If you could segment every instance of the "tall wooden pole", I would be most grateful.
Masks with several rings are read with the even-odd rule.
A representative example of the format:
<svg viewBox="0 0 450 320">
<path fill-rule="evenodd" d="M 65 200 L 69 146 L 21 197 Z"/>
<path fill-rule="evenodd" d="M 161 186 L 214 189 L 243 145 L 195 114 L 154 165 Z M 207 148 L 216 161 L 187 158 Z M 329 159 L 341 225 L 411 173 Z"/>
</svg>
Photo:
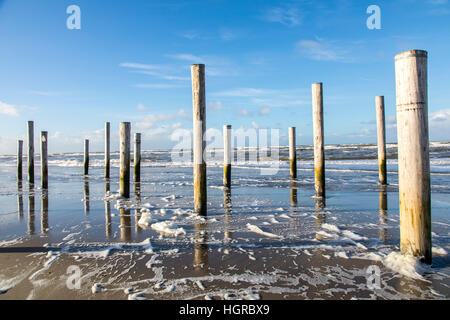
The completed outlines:
<svg viewBox="0 0 450 320">
<path fill-rule="evenodd" d="M 48 134 L 46 131 L 42 131 L 41 134 L 40 140 L 41 140 L 40 152 L 41 164 L 41 185 L 42 189 L 47 189 L 48 187 Z"/>
<path fill-rule="evenodd" d="M 324 136 L 323 113 L 323 87 L 322 83 L 313 83 L 312 88 L 313 119 L 314 143 L 314 159 L 315 181 L 315 189 L 317 197 L 325 197 L 325 168 L 324 145 Z"/>
<path fill-rule="evenodd" d="M 119 194 L 121 197 L 130 198 L 130 142 L 131 126 L 130 122 L 121 122 L 120 125 L 120 185 Z"/>
<path fill-rule="evenodd" d="M 18 140 L 17 149 L 17 177 L 18 181 L 22 181 L 23 177 L 23 140 Z"/>
<path fill-rule="evenodd" d="M 293 180 L 297 178 L 297 167 L 296 146 L 296 131 L 295 127 L 289 127 L 289 151 L 290 171 L 290 176 Z"/>
<path fill-rule="evenodd" d="M 110 122 L 106 122 L 105 125 L 105 144 L 104 149 L 105 173 L 105 178 L 109 179 L 110 177 Z"/>
<path fill-rule="evenodd" d="M 193 143 L 194 159 L 194 213 L 202 215 L 206 215 L 207 211 L 207 188 L 206 167 L 206 163 L 204 159 L 204 154 L 206 143 L 204 137 L 206 129 L 206 106 L 205 83 L 205 64 L 196 64 L 191 66 L 192 85 L 193 105 L 193 133 L 194 139 Z"/>
<path fill-rule="evenodd" d="M 226 188 L 230 188 L 231 186 L 231 134 L 232 126 L 230 125 L 224 125 L 223 128 L 224 156 L 224 174 L 223 179 L 224 187 Z"/>
<path fill-rule="evenodd" d="M 423 262 L 431 264 L 432 259 L 431 224 L 430 166 L 429 159 L 427 76 L 427 52 L 420 50 L 411 50 L 396 55 L 395 60 L 396 88 L 397 120 L 398 152 L 399 195 L 400 207 L 400 238 L 402 254 L 409 254 L 423 258 Z"/>
<path fill-rule="evenodd" d="M 141 133 L 135 133 L 134 138 L 134 181 L 136 182 L 140 182 L 141 162 Z"/>
<path fill-rule="evenodd" d="M 84 175 L 88 175 L 89 173 L 89 141 L 90 140 L 86 139 L 84 141 L 84 160 L 83 164 L 84 170 Z"/>
<path fill-rule="evenodd" d="M 377 131 L 378 158 L 379 176 L 379 183 L 383 185 L 387 184 L 386 156 L 386 146 L 385 125 L 384 96 L 376 96 L 376 109 Z"/>
<path fill-rule="evenodd" d="M 27 158 L 28 164 L 28 181 L 30 184 L 34 184 L 34 122 L 32 121 L 28 121 L 28 136 L 27 134 L 28 142 L 28 160 Z"/>
</svg>

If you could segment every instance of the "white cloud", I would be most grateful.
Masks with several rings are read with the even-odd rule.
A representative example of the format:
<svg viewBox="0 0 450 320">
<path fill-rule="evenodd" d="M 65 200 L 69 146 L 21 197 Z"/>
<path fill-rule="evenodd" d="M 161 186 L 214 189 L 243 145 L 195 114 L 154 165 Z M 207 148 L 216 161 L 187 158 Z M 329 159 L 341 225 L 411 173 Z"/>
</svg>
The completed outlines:
<svg viewBox="0 0 450 320">
<path fill-rule="evenodd" d="M 19 111 L 18 107 L 0 101 L 0 114 L 2 114 L 10 116 L 19 116 Z"/>
<path fill-rule="evenodd" d="M 208 108 L 214 110 L 218 110 L 222 109 L 222 105 L 221 101 L 215 101 L 217 102 L 212 102 L 208 103 Z"/>
<path fill-rule="evenodd" d="M 120 63 L 119 66 L 122 67 L 136 69 L 154 70 L 158 70 L 161 69 L 161 66 L 157 65 L 152 65 L 139 63 L 129 62 L 123 62 L 125 63 Z"/>
<path fill-rule="evenodd" d="M 172 55 L 167 55 L 168 57 L 179 60 L 187 61 L 195 63 L 200 63 L 205 62 L 205 59 L 203 57 L 197 56 L 190 54 L 176 54 Z"/>
<path fill-rule="evenodd" d="M 261 107 L 260 107 L 259 111 L 259 115 L 268 115 L 270 113 L 271 109 L 271 108 L 267 106 L 263 106 Z"/>
<path fill-rule="evenodd" d="M 246 109 L 239 109 L 238 112 L 239 115 L 245 116 L 249 116 L 252 114 Z"/>
<path fill-rule="evenodd" d="M 134 85 L 134 87 L 139 88 L 158 89 L 165 89 L 176 88 L 183 87 L 179 85 L 168 84 L 160 83 L 154 83 L 152 84 L 138 84 Z"/>
<path fill-rule="evenodd" d="M 267 21 L 280 23 L 287 26 L 295 26 L 301 24 L 301 16 L 300 11 L 296 8 L 291 7 L 289 8 L 274 7 L 267 10 L 263 17 Z"/>
<path fill-rule="evenodd" d="M 296 50 L 300 53 L 313 60 L 324 61 L 335 61 L 348 62 L 350 61 L 348 57 L 346 57 L 347 51 L 332 44 L 332 42 L 327 42 L 321 39 L 317 39 L 316 41 L 312 40 L 302 40 L 296 43 Z"/>
<path fill-rule="evenodd" d="M 138 103 L 137 110 L 141 111 L 145 111 L 146 109 L 146 107 L 142 104 L 140 103 L 139 105 Z"/>
</svg>

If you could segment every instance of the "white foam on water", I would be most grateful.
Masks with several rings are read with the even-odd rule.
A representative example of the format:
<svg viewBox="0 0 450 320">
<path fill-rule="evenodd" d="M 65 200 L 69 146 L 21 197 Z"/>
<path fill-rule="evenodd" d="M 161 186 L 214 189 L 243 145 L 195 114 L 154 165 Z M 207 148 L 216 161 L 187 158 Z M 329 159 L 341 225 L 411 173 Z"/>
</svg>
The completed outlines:
<svg viewBox="0 0 450 320">
<path fill-rule="evenodd" d="M 411 255 L 403 255 L 398 252 L 392 252 L 382 260 L 384 265 L 390 269 L 398 273 L 408 277 L 421 280 L 425 280 L 422 275 L 423 273 L 427 271 L 424 266 L 420 263 L 419 259 Z"/>
<path fill-rule="evenodd" d="M 158 222 L 151 225 L 151 228 L 158 232 L 159 232 L 165 235 L 174 236 L 185 235 L 186 231 L 182 228 L 178 228 L 176 227 L 174 222 L 170 221 L 161 221 L 163 222 Z"/>
<path fill-rule="evenodd" d="M 436 246 L 432 247 L 432 253 L 438 255 L 442 255 L 444 256 L 448 254 L 446 250 L 444 248 Z"/>
<path fill-rule="evenodd" d="M 251 231 L 264 236 L 272 238 L 279 238 L 281 237 L 272 233 L 266 232 L 262 230 L 258 227 L 255 225 L 254 225 L 247 223 L 247 228 Z"/>
<path fill-rule="evenodd" d="M 322 228 L 327 230 L 329 231 L 336 232 L 336 233 L 340 232 L 340 229 L 336 226 L 331 224 L 325 223 L 321 224 L 321 226 Z"/>
</svg>

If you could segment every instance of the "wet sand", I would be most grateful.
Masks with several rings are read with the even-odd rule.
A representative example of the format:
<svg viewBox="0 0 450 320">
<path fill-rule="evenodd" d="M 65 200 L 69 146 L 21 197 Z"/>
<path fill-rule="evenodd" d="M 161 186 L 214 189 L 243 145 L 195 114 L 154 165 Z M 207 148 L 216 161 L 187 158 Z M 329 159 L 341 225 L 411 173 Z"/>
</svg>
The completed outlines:
<svg viewBox="0 0 450 320">
<path fill-rule="evenodd" d="M 5 207 L 0 242 L 0 299 L 385 299 L 448 299 L 450 295 L 449 240 L 450 223 L 447 214 L 448 207 L 445 193 L 433 193 L 433 247 L 437 247 L 432 266 L 415 279 L 410 276 L 417 268 L 405 270 L 393 269 L 388 257 L 398 250 L 399 229 L 398 212 L 398 197 L 395 182 L 385 190 L 376 186 L 376 174 L 353 178 L 357 183 L 337 183 L 350 179 L 347 173 L 331 173 L 326 205 L 313 198 L 313 182 L 308 171 L 299 172 L 299 181 L 289 181 L 287 169 L 275 177 L 262 177 L 255 170 L 235 168 L 233 173 L 239 176 L 239 183 L 229 193 L 220 188 L 220 168 L 209 168 L 209 191 L 208 216 L 204 218 L 192 215 L 191 168 L 144 168 L 143 175 L 146 179 L 136 188 L 132 199 L 128 201 L 117 199 L 115 178 L 109 183 L 102 180 L 100 168 L 92 170 L 91 178 L 79 177 L 74 173 L 69 180 L 53 178 L 48 193 L 26 185 L 13 186 L 13 196 L 4 192 L 0 199 Z M 380 270 L 380 288 L 369 288 L 367 268 L 376 265 Z M 80 268 L 81 288 L 69 288 L 66 281 L 74 274 L 68 271 L 70 266 Z M 138 224 L 144 214 L 150 219 L 148 225 Z M 166 232 L 154 228 L 158 223 L 167 228 Z"/>
</svg>

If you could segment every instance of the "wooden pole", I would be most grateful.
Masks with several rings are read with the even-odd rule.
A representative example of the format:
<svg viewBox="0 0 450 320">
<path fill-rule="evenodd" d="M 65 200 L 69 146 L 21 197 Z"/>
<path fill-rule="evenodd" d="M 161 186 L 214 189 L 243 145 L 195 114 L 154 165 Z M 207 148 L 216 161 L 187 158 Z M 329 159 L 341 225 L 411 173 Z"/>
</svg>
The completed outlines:
<svg viewBox="0 0 450 320">
<path fill-rule="evenodd" d="M 289 127 L 289 151 L 290 171 L 290 176 L 293 180 L 297 178 L 297 167 L 296 146 L 296 131 L 295 127 Z"/>
<path fill-rule="evenodd" d="M 89 173 L 89 140 L 87 139 L 85 139 L 84 144 L 84 175 L 88 175 Z"/>
<path fill-rule="evenodd" d="M 223 179 L 224 187 L 226 188 L 230 188 L 231 186 L 231 134 L 232 126 L 230 125 L 224 125 L 223 128 L 224 150 L 224 174 Z"/>
<path fill-rule="evenodd" d="M 141 162 L 141 133 L 135 133 L 134 138 L 134 181 L 136 182 L 140 182 Z"/>
<path fill-rule="evenodd" d="M 379 183 L 383 185 L 387 184 L 386 156 L 386 146 L 385 125 L 384 96 L 376 96 L 376 108 L 377 130 L 377 134 L 378 156 L 379 178 Z"/>
<path fill-rule="evenodd" d="M 41 166 L 41 188 L 43 189 L 47 189 L 48 187 L 48 134 L 46 131 L 42 131 L 41 134 L 41 146 L 40 150 Z"/>
<path fill-rule="evenodd" d="M 400 238 L 402 254 L 411 254 L 415 256 L 422 257 L 424 262 L 430 264 L 432 260 L 431 225 L 430 165 L 429 158 L 428 114 L 427 81 L 427 52 L 420 50 L 411 50 L 396 55 L 395 60 L 396 88 L 397 120 L 398 154 L 399 193 L 400 209 Z"/>
<path fill-rule="evenodd" d="M 193 132 L 194 139 L 193 143 L 194 159 L 194 213 L 202 215 L 206 215 L 207 211 L 207 190 L 206 167 L 206 163 L 204 160 L 204 153 L 206 145 L 204 137 L 206 129 L 206 107 L 205 84 L 205 64 L 195 64 L 191 66 L 192 85 L 193 105 Z"/>
<path fill-rule="evenodd" d="M 86 215 L 90 212 L 90 190 L 89 179 L 86 175 L 84 178 L 84 211 Z"/>
<path fill-rule="evenodd" d="M 290 202 L 291 206 L 297 206 L 298 202 L 298 192 L 296 182 L 295 180 L 291 180 L 290 183 Z"/>
<path fill-rule="evenodd" d="M 131 126 L 130 122 L 121 122 L 120 125 L 120 185 L 119 194 L 121 197 L 128 198 L 130 197 L 130 142 Z"/>
<path fill-rule="evenodd" d="M 30 184 L 34 184 L 34 122 L 32 121 L 28 121 L 28 137 L 27 135 L 28 141 L 28 181 Z"/>
<path fill-rule="evenodd" d="M 315 189 L 317 197 L 325 197 L 325 168 L 324 145 L 324 136 L 323 113 L 323 87 L 322 83 L 313 83 L 312 88 L 313 119 L 314 141 L 314 159 L 315 181 Z"/>
<path fill-rule="evenodd" d="M 105 144 L 104 149 L 105 171 L 105 178 L 109 179 L 110 177 L 110 122 L 106 122 L 105 125 Z"/>
<path fill-rule="evenodd" d="M 23 177 L 23 140 L 18 140 L 17 151 L 17 177 L 18 181 L 22 181 Z"/>
<path fill-rule="evenodd" d="M 41 231 L 43 234 L 47 234 L 49 229 L 48 212 L 48 191 L 46 190 L 42 190 L 41 197 Z"/>
</svg>

